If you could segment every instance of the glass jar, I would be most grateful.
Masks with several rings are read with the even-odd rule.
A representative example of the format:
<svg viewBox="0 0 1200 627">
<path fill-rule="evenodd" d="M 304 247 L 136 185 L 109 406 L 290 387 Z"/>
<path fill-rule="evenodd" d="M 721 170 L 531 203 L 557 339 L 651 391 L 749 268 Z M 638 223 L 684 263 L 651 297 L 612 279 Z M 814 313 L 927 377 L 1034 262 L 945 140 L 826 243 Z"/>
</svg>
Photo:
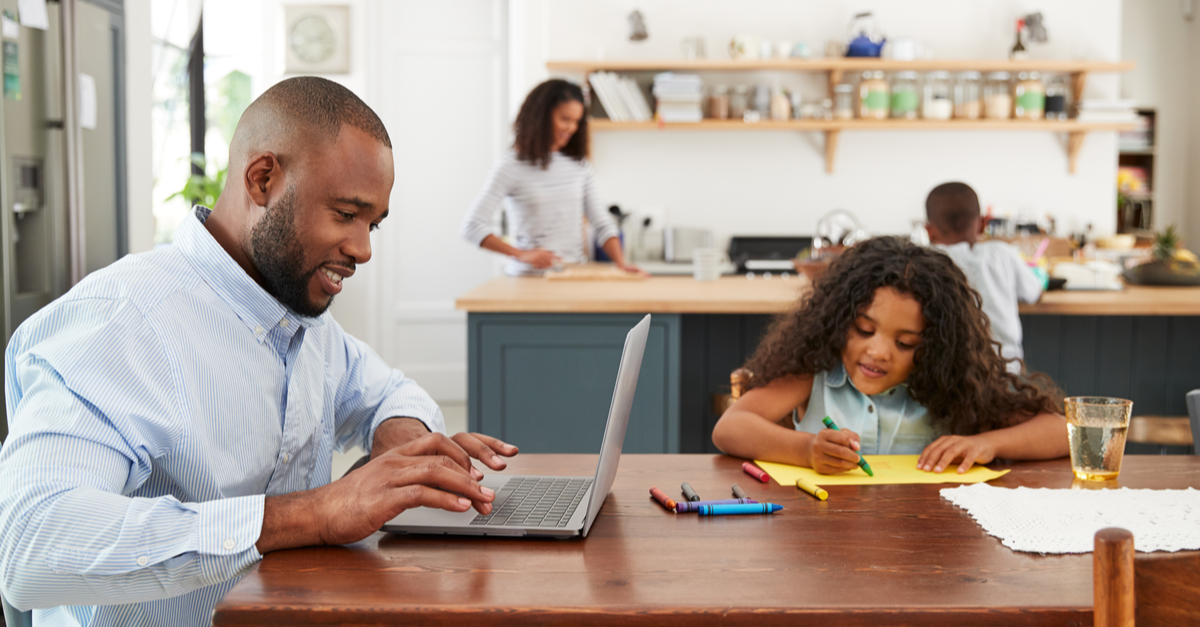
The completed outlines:
<svg viewBox="0 0 1200 627">
<path fill-rule="evenodd" d="M 713 88 L 709 98 L 709 117 L 713 119 L 725 120 L 729 118 L 730 114 L 730 100 L 727 85 L 719 84 Z"/>
<path fill-rule="evenodd" d="M 922 106 L 922 117 L 926 119 L 939 120 L 947 120 L 951 118 L 953 113 L 953 102 L 951 98 L 951 92 L 950 73 L 942 71 L 928 73 L 924 86 Z"/>
<path fill-rule="evenodd" d="M 994 119 L 1006 119 L 1011 117 L 1012 111 L 1012 99 L 1010 83 L 1010 73 L 999 71 L 988 74 L 984 86 L 984 113 L 987 118 Z"/>
<path fill-rule="evenodd" d="M 859 97 L 859 117 L 865 119 L 887 119 L 889 112 L 889 86 L 882 71 L 868 71 L 863 73 L 858 89 Z"/>
<path fill-rule="evenodd" d="M 849 84 L 839 84 L 834 87 L 833 117 L 837 119 L 853 119 L 854 115 L 853 106 L 853 86 Z"/>
<path fill-rule="evenodd" d="M 983 111 L 981 92 L 981 73 L 974 71 L 969 71 L 958 74 L 954 90 L 954 117 L 961 119 L 979 119 L 982 115 Z"/>
<path fill-rule="evenodd" d="M 1070 88 L 1066 76 L 1059 74 L 1051 77 L 1046 83 L 1045 102 L 1045 115 L 1046 119 L 1063 120 L 1068 119 L 1068 113 L 1070 105 Z"/>
<path fill-rule="evenodd" d="M 920 100 L 917 81 L 917 72 L 905 71 L 894 74 L 890 88 L 891 117 L 895 119 L 915 119 L 918 115 L 918 107 Z"/>
<path fill-rule="evenodd" d="M 749 97 L 748 95 L 749 91 L 747 86 L 738 84 L 735 88 L 730 98 L 729 111 L 729 118 L 739 120 L 743 119 L 748 103 Z"/>
<path fill-rule="evenodd" d="M 1045 104 L 1045 87 L 1041 79 L 1040 73 L 1035 71 L 1023 71 L 1018 74 L 1017 81 L 1014 86 L 1014 117 L 1019 119 L 1038 120 L 1043 119 Z"/>
</svg>

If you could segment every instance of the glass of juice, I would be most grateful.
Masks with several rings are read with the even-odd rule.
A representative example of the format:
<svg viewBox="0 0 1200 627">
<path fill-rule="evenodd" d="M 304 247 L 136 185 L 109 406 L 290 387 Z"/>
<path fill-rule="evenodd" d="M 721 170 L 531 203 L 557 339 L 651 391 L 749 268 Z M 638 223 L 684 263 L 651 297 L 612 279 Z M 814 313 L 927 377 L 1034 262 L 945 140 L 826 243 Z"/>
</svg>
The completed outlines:
<svg viewBox="0 0 1200 627">
<path fill-rule="evenodd" d="M 1069 397 L 1064 400 L 1068 430 L 1072 470 L 1077 478 L 1086 481 L 1107 481 L 1116 479 L 1119 475 L 1133 401 L 1109 397 Z"/>
</svg>

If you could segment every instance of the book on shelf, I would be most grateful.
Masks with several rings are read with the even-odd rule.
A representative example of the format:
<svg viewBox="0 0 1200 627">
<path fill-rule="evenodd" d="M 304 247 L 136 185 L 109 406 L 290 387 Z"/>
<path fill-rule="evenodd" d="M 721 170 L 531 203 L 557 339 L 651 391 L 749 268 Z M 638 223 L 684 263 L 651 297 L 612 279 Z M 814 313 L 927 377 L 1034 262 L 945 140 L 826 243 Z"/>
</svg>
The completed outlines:
<svg viewBox="0 0 1200 627">
<path fill-rule="evenodd" d="M 610 72 L 594 72 L 588 77 L 594 92 L 599 98 L 602 106 L 610 119 L 617 122 L 638 121 L 649 121 L 651 117 L 650 108 L 641 90 L 632 78 L 619 76 Z"/>
<path fill-rule="evenodd" d="M 664 122 L 675 123 L 685 122 L 689 123 L 700 122 L 703 118 L 702 104 L 703 100 L 703 83 L 701 78 L 694 74 L 676 74 L 669 71 L 655 75 L 652 92 L 656 99 L 656 118 Z"/>
</svg>

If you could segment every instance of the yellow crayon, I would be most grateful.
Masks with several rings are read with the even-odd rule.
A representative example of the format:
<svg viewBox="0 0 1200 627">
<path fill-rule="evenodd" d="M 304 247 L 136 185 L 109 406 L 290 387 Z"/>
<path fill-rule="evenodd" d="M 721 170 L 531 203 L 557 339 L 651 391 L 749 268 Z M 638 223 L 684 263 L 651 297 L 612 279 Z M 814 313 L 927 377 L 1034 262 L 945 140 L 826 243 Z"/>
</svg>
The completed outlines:
<svg viewBox="0 0 1200 627">
<path fill-rule="evenodd" d="M 821 500 L 825 500 L 828 498 L 828 494 L 824 489 L 801 478 L 798 478 L 796 482 L 797 487 L 811 494 Z"/>
</svg>

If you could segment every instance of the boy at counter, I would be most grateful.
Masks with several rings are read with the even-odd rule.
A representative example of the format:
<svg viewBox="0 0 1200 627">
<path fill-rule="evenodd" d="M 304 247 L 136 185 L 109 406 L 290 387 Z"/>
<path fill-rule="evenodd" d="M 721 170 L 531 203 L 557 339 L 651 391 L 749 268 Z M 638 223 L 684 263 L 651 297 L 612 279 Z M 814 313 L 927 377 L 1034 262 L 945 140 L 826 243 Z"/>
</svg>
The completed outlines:
<svg viewBox="0 0 1200 627">
<path fill-rule="evenodd" d="M 948 182 L 935 187 L 926 198 L 926 226 L 932 246 L 947 254 L 964 273 L 969 283 L 982 297 L 982 308 L 990 322 L 993 339 L 999 342 L 1002 356 L 1011 372 L 1020 373 L 1023 359 L 1022 330 L 1017 304 L 1038 302 L 1042 292 L 1042 284 L 1023 260 L 1015 248 L 1005 242 L 995 241 L 978 242 L 977 238 L 984 226 L 977 195 L 971 187 L 962 182 Z"/>
</svg>

